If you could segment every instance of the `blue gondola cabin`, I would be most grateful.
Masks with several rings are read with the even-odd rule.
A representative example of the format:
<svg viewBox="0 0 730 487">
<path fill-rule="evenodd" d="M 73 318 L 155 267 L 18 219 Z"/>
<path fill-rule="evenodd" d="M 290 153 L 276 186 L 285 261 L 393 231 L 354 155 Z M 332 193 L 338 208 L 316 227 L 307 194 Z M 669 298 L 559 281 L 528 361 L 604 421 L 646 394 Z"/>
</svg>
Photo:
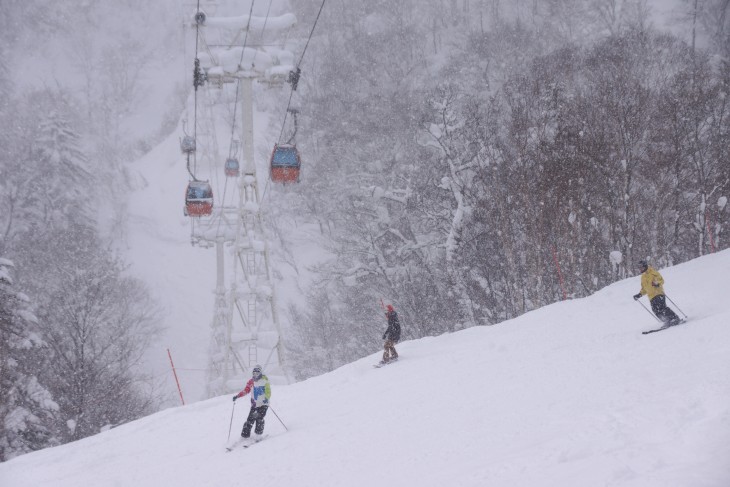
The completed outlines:
<svg viewBox="0 0 730 487">
<path fill-rule="evenodd" d="M 280 145 L 276 144 L 272 153 L 270 163 L 270 176 L 272 181 L 281 183 L 298 182 L 299 178 L 301 162 L 296 146 L 290 145 Z"/>
<path fill-rule="evenodd" d="M 187 135 L 182 138 L 181 144 L 181 151 L 185 154 L 193 154 L 196 150 L 196 143 L 195 138 Z"/>
<path fill-rule="evenodd" d="M 240 166 L 238 160 L 234 158 L 228 158 L 225 163 L 224 170 L 226 177 L 238 177 L 240 173 Z"/>
<path fill-rule="evenodd" d="M 213 194 L 211 186 L 208 182 L 202 181 L 191 181 L 188 185 L 186 192 L 185 210 L 184 212 L 186 216 L 196 217 L 203 216 L 207 216 L 211 215 L 213 206 Z"/>
</svg>

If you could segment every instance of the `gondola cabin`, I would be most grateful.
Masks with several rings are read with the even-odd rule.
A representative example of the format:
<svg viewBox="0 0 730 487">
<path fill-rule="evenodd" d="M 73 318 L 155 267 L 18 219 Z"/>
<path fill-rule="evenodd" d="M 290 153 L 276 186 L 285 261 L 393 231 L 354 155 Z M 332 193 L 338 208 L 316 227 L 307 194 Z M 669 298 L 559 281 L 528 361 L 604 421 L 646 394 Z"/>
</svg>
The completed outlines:
<svg viewBox="0 0 730 487">
<path fill-rule="evenodd" d="M 240 166 L 238 160 L 234 158 L 228 158 L 225 163 L 224 167 L 225 175 L 228 177 L 238 177 L 240 173 Z"/>
<path fill-rule="evenodd" d="M 184 212 L 186 216 L 196 217 L 203 216 L 207 216 L 211 215 L 213 206 L 213 194 L 212 189 L 209 183 L 204 181 L 191 181 L 188 185 L 186 192 L 185 210 Z"/>
<path fill-rule="evenodd" d="M 190 154 L 196 152 L 196 142 L 194 137 L 186 135 L 181 141 L 181 151 L 185 154 Z"/>
<path fill-rule="evenodd" d="M 281 183 L 298 182 L 299 178 L 301 162 L 297 148 L 293 145 L 280 145 L 276 144 L 272 153 L 270 163 L 270 175 L 272 181 Z"/>
</svg>

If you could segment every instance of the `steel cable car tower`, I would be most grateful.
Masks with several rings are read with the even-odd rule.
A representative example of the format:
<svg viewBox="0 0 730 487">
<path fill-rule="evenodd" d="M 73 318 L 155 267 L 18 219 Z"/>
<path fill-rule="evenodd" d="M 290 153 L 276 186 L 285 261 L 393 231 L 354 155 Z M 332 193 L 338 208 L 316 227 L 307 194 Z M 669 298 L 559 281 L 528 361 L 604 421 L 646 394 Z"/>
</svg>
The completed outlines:
<svg viewBox="0 0 730 487">
<path fill-rule="evenodd" d="M 279 37 L 293 26 L 296 20 L 292 13 L 276 17 L 255 17 L 251 16 L 225 17 L 208 16 L 198 7 L 192 23 L 196 30 L 196 54 L 194 74 L 194 85 L 196 90 L 203 85 L 209 110 L 201 113 L 206 130 L 199 133 L 200 138 L 208 138 L 208 144 L 199 144 L 199 148 L 215 150 L 204 157 L 220 163 L 220 175 L 224 175 L 223 160 L 218 153 L 214 101 L 223 99 L 226 86 L 235 86 L 232 131 L 236 128 L 236 113 L 240 111 L 242 154 L 239 174 L 233 178 L 229 171 L 224 177 L 226 190 L 217 192 L 222 197 L 209 219 L 198 218 L 191 226 L 191 242 L 202 247 L 215 246 L 217 259 L 217 279 L 209 355 L 207 389 L 208 398 L 240 388 L 254 364 L 261 363 L 272 382 L 287 383 L 289 379 L 285 368 L 268 245 L 260 210 L 260 199 L 254 151 L 254 122 L 253 97 L 254 81 L 276 84 L 285 82 L 289 73 L 294 69 L 293 56 L 289 51 L 271 45 L 247 46 L 251 31 L 276 33 Z M 225 199 L 229 180 L 236 181 L 230 194 L 239 200 L 227 206 Z M 228 255 L 229 280 L 226 280 L 226 255 Z M 205 39 L 217 34 L 219 38 L 213 43 Z M 232 132 L 231 146 L 236 143 Z"/>
</svg>

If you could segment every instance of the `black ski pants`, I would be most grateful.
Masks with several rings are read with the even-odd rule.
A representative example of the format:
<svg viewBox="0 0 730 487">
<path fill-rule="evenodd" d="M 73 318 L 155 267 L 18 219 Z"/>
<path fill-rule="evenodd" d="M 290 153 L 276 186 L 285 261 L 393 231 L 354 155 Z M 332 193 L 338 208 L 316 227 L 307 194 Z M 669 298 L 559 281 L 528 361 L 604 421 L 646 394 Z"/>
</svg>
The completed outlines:
<svg viewBox="0 0 730 487">
<path fill-rule="evenodd" d="M 241 436 L 244 438 L 249 438 L 252 428 L 255 422 L 255 433 L 259 435 L 263 434 L 265 422 L 264 418 L 268 410 L 268 406 L 259 406 L 261 407 L 252 406 L 246 421 L 244 424 Z"/>
<path fill-rule="evenodd" d="M 679 317 L 666 304 L 666 299 L 665 295 L 657 295 L 650 301 L 652 310 L 655 314 L 662 322 L 666 323 L 670 323 L 679 321 Z"/>
</svg>

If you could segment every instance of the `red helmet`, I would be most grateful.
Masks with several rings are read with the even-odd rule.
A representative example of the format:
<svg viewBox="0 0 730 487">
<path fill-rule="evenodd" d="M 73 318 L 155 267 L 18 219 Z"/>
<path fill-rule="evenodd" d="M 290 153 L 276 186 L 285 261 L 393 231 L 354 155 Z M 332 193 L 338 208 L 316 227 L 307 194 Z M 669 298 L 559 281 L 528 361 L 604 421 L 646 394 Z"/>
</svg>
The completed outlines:
<svg viewBox="0 0 730 487">
<path fill-rule="evenodd" d="M 387 311 L 390 312 L 394 311 L 394 309 L 392 305 L 390 304 L 388 305 L 387 306 Z"/>
</svg>

